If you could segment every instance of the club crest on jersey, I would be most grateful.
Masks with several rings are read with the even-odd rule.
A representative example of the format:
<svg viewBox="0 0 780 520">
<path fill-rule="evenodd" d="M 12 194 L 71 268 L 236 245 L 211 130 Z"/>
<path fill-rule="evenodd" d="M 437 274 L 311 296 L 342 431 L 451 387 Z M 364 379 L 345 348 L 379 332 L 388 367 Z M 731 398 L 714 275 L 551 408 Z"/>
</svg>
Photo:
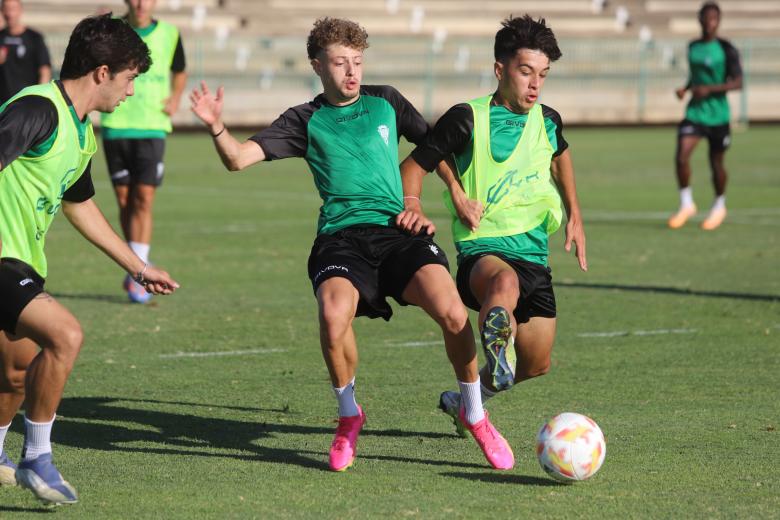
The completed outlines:
<svg viewBox="0 0 780 520">
<path fill-rule="evenodd" d="M 378 125 L 377 130 L 386 145 L 389 145 L 389 130 L 388 126 L 384 125 Z"/>
</svg>

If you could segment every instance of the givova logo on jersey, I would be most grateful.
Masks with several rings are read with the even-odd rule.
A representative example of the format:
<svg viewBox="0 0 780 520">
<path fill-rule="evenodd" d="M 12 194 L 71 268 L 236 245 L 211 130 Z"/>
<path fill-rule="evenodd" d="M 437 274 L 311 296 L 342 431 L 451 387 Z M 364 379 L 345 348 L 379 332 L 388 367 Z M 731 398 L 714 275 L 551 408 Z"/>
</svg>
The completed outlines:
<svg viewBox="0 0 780 520">
<path fill-rule="evenodd" d="M 377 131 L 382 138 L 386 146 L 389 146 L 389 139 L 390 131 L 388 126 L 383 124 L 377 127 Z"/>
</svg>

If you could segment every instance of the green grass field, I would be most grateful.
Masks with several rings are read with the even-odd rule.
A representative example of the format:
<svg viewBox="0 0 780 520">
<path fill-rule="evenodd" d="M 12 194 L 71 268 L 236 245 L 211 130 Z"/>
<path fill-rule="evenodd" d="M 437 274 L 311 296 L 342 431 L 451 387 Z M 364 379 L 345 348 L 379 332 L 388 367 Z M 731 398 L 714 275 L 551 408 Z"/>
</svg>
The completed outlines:
<svg viewBox="0 0 780 520">
<path fill-rule="evenodd" d="M 456 387 L 436 326 L 417 308 L 397 308 L 392 322 L 360 319 L 355 323 L 361 357 L 357 394 L 368 415 L 355 466 L 342 475 L 326 470 L 336 407 L 319 349 L 316 310 L 305 268 L 320 203 L 304 162 L 292 160 L 263 165 L 240 174 L 224 173 L 207 136 L 182 135 L 169 140 L 165 184 L 158 194 L 152 259 L 179 280 L 182 289 L 147 306 L 128 305 L 120 287 L 123 273 L 59 218 L 49 235 L 47 249 L 51 265 L 47 288 L 81 320 L 87 339 L 66 391 L 54 429 L 55 457 L 65 477 L 79 489 L 81 503 L 56 511 L 63 518 L 601 518 L 780 518 L 780 275 L 780 187 L 777 152 L 780 128 L 765 127 L 736 132 L 727 163 L 730 170 L 729 218 L 721 229 L 707 234 L 694 223 L 678 231 L 667 230 L 664 221 L 678 202 L 672 174 L 674 129 L 573 129 L 568 131 L 586 224 L 589 273 L 580 272 L 573 257 L 563 251 L 563 232 L 554 237 L 551 258 L 560 315 L 552 371 L 488 402 L 493 420 L 514 448 L 517 464 L 512 472 L 491 471 L 472 439 L 457 438 L 448 419 L 436 409 L 439 392 Z M 564 486 L 548 478 L 537 464 L 533 448 L 536 432 L 546 418 L 566 410 L 587 414 L 599 423 L 607 438 L 607 458 L 600 472 L 587 482 Z M 455 260 L 438 178 L 428 176 L 423 202 L 438 226 L 437 240 Z M 27 518 L 44 511 L 27 491 L 0 488 L 0 518 Z M 694 196 L 703 214 L 713 195 L 702 145 L 694 163 Z M 94 169 L 99 204 L 114 223 L 115 205 L 100 153 Z M 18 416 L 5 444 L 10 455 L 19 456 L 23 420 Z"/>
</svg>

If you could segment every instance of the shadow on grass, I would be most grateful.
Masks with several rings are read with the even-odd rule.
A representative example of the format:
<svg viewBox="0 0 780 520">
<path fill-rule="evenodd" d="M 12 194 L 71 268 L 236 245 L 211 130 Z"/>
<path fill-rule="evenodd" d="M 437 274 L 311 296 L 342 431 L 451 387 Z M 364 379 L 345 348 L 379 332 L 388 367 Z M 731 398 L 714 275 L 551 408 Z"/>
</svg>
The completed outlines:
<svg viewBox="0 0 780 520">
<path fill-rule="evenodd" d="M 286 423 L 284 417 L 291 414 L 283 410 L 237 407 L 151 400 L 104 397 L 77 397 L 63 399 L 58 410 L 58 419 L 53 432 L 53 442 L 60 445 L 99 450 L 225 458 L 247 461 L 271 462 L 329 471 L 327 463 L 327 452 L 336 422 L 323 427 Z M 241 420 L 207 417 L 184 413 L 134 408 L 132 403 L 175 405 L 235 409 L 252 413 L 276 413 L 282 421 L 272 422 L 251 417 Z M 414 438 L 450 438 L 449 434 L 434 432 L 416 432 L 393 429 L 387 430 L 363 429 L 362 436 Z M 452 467 L 452 462 L 381 455 L 369 455 L 363 452 L 359 458 Z M 283 439 L 291 435 L 322 436 L 314 442 L 323 444 L 321 450 L 270 447 L 261 445 L 266 441 L 294 446 L 309 444 L 298 439 Z M 464 463 L 457 466 L 479 468 L 484 466 Z M 149 443 L 155 446 L 138 446 L 137 443 Z"/>
<path fill-rule="evenodd" d="M 647 292 L 671 294 L 685 296 L 695 296 L 717 298 L 723 298 L 773 302 L 780 301 L 780 295 L 727 292 L 713 291 L 704 291 L 681 288 L 658 286 L 646 286 L 615 284 L 590 283 L 557 282 L 555 286 L 578 288 L 609 290 L 616 290 L 638 292 Z"/>
<path fill-rule="evenodd" d="M 499 483 L 532 486 L 538 486 L 551 487 L 568 486 L 569 484 L 557 481 L 547 478 L 542 478 L 525 475 L 520 475 L 504 472 L 477 473 L 455 472 L 445 472 L 440 475 L 447 477 L 460 478 L 470 480 L 477 480 L 493 484 Z"/>
<path fill-rule="evenodd" d="M 56 512 L 56 509 L 52 507 L 39 506 L 35 507 L 28 507 L 6 506 L 0 505 L 0 512 L 17 513 L 28 513 L 33 514 L 48 513 L 52 513 Z M 24 491 L 28 493 L 28 491 Z"/>
</svg>

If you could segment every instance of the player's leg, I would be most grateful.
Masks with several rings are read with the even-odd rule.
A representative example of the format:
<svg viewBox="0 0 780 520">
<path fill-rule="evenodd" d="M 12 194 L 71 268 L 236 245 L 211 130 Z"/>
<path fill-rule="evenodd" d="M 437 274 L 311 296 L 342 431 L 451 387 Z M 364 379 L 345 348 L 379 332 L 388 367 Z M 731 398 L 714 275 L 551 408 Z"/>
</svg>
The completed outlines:
<svg viewBox="0 0 780 520">
<path fill-rule="evenodd" d="M 546 374 L 549 370 L 551 362 L 551 357 L 556 331 L 556 318 L 532 317 L 528 322 L 518 325 L 515 347 L 517 355 L 517 371 L 515 375 L 515 383 L 519 383 L 525 380 Z"/>
<path fill-rule="evenodd" d="M 83 338 L 81 327 L 72 314 L 47 293 L 41 293 L 26 306 L 20 315 L 16 328 L 17 335 L 31 340 L 41 347 L 41 351 L 36 355 L 28 367 L 25 382 L 25 436 L 23 454 L 16 473 L 17 480 L 21 486 L 29 489 L 43 502 L 56 504 L 75 503 L 78 499 L 74 488 L 62 478 L 53 463 L 50 436 L 57 408 L 60 402 L 65 384 L 79 353 Z"/>
<path fill-rule="evenodd" d="M 491 255 L 486 255 L 478 259 L 471 270 L 469 278 L 469 284 L 471 292 L 480 304 L 479 322 L 480 326 L 480 335 L 487 362 L 482 373 L 484 383 L 493 389 L 504 390 L 512 386 L 515 378 L 516 358 L 512 343 L 517 327 L 514 310 L 520 297 L 520 281 L 514 268 L 499 257 Z"/>
<path fill-rule="evenodd" d="M 340 388 L 350 383 L 354 378 L 358 360 L 357 347 L 352 325 L 356 312 L 359 299 L 359 292 L 347 278 L 334 277 L 328 279 L 320 285 L 317 291 L 320 331 L 320 340 L 322 351 L 334 388 Z M 357 415 L 353 413 L 345 415 Z"/>
<path fill-rule="evenodd" d="M 128 141 L 133 151 L 133 156 L 131 160 L 131 182 L 128 197 L 128 231 L 127 238 L 129 246 L 144 262 L 149 262 L 153 227 L 153 209 L 157 187 L 162 183 L 164 169 L 163 160 L 165 145 L 165 139 L 134 139 Z M 151 299 L 151 295 L 139 284 L 130 282 L 128 292 L 130 300 L 137 303 L 145 303 Z"/>
<path fill-rule="evenodd" d="M 113 187 L 118 206 L 120 223 L 125 239 L 128 240 L 129 232 L 129 218 L 128 199 L 130 179 L 130 171 L 128 165 L 128 157 L 132 155 L 128 149 L 128 143 L 124 140 L 120 140 L 104 139 L 103 142 L 107 168 Z"/>
<path fill-rule="evenodd" d="M 332 277 L 320 284 L 317 290 L 320 330 L 320 342 L 323 355 L 339 405 L 339 422 L 329 455 L 330 468 L 335 471 L 342 471 L 351 466 L 355 458 L 358 435 L 365 421 L 365 414 L 356 402 L 354 390 L 355 376 L 358 360 L 357 346 L 352 325 L 357 309 L 359 294 L 354 285 L 346 278 Z"/>
<path fill-rule="evenodd" d="M 462 397 L 459 418 L 466 428 L 470 430 L 491 466 L 497 469 L 511 469 L 514 464 L 514 457 L 510 446 L 491 423 L 482 406 L 474 338 L 467 311 L 458 294 L 457 289 L 446 267 L 440 264 L 427 264 L 418 269 L 406 286 L 401 296 L 403 300 L 420 307 L 438 323 L 442 330 L 448 357 L 455 371 Z"/>
<path fill-rule="evenodd" d="M 375 275 L 360 254 L 349 242 L 336 235 L 320 235 L 313 245 L 308 263 L 309 276 L 317 299 L 321 349 L 338 403 L 339 421 L 329 454 L 329 467 L 336 472 L 346 470 L 355 460 L 357 441 L 366 417 L 361 407 L 357 404 L 355 396 L 355 377 L 358 361 L 358 352 L 352 324 L 362 300 L 372 301 L 371 295 L 376 293 Z"/>
<path fill-rule="evenodd" d="M 692 189 L 690 185 L 691 170 L 690 165 L 690 158 L 701 137 L 698 126 L 688 121 L 684 121 L 679 125 L 675 158 L 675 168 L 680 200 L 680 205 L 678 211 L 668 219 L 668 226 L 673 229 L 681 228 L 696 212 L 696 207 L 692 195 Z"/>
<path fill-rule="evenodd" d="M 713 127 L 709 140 L 709 154 L 708 154 L 715 194 L 715 198 L 708 215 L 702 223 L 701 227 L 705 230 L 713 230 L 720 226 L 726 216 L 726 188 L 728 177 L 724 162 L 725 154 L 730 142 L 730 135 L 729 124 L 717 127 Z"/>
<path fill-rule="evenodd" d="M 16 484 L 15 476 L 16 466 L 6 452 L 4 448 L 4 442 L 12 422 L 18 411 L 24 399 L 24 389 L 26 370 L 32 360 L 38 352 L 38 346 L 30 340 L 13 336 L 4 331 L 0 331 L 0 471 L 0 485 L 8 485 L 12 486 Z"/>
</svg>

